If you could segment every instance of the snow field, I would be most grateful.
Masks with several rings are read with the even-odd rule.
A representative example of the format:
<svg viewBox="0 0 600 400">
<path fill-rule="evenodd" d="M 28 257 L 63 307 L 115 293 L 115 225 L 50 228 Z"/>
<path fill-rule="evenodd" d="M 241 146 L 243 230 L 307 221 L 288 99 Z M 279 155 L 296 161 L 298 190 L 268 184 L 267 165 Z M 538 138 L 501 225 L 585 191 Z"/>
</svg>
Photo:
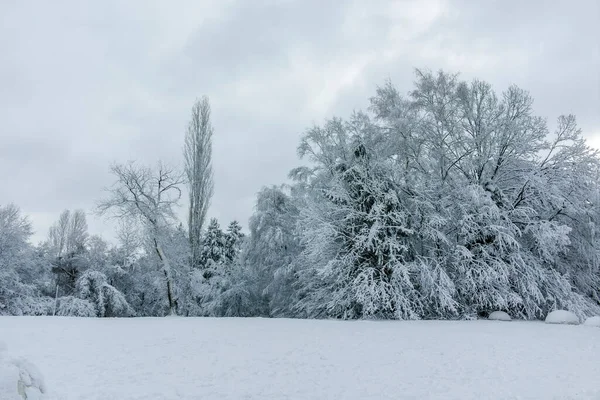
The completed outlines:
<svg viewBox="0 0 600 400">
<path fill-rule="evenodd" d="M 53 317 L 1 317 L 0 322 L 0 339 L 6 342 L 12 354 L 24 357 L 40 369 L 53 400 L 97 400 L 254 399 L 258 400 L 305 399 L 383 400 L 388 399 L 600 399 L 600 330 L 576 326 L 517 321 L 506 324 L 489 321 L 330 321 L 275 319 L 145 318 L 125 319 L 98 319 Z"/>
</svg>

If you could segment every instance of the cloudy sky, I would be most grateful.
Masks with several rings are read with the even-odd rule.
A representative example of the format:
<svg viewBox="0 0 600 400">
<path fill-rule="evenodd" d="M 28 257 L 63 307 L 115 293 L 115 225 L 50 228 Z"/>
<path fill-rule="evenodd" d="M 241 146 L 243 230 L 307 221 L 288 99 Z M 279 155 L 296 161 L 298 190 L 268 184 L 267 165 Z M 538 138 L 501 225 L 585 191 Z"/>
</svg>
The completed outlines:
<svg viewBox="0 0 600 400">
<path fill-rule="evenodd" d="M 181 148 L 191 106 L 196 98 L 208 94 L 213 108 L 215 193 L 210 213 L 224 224 L 235 218 L 247 225 L 256 193 L 262 185 L 284 183 L 288 170 L 299 163 L 295 150 L 300 135 L 308 127 L 334 115 L 345 117 L 354 109 L 364 108 L 377 86 L 390 77 L 403 93 L 411 89 L 414 67 L 460 72 L 464 78 L 483 78 L 501 90 L 514 83 L 533 93 L 537 113 L 553 121 L 562 113 L 574 113 L 591 144 L 600 148 L 600 2 L 596 0 L 543 1 L 347 0 L 293 0 L 95 1 L 53 1 L 1 0 L 0 13 L 0 204 L 15 203 L 33 220 L 36 242 L 44 238 L 50 225 L 64 208 L 91 211 L 103 188 L 111 184 L 110 163 L 134 160 L 150 164 L 160 159 L 176 165 L 182 163 Z M 111 225 L 90 215 L 90 231 L 111 238 Z"/>
</svg>

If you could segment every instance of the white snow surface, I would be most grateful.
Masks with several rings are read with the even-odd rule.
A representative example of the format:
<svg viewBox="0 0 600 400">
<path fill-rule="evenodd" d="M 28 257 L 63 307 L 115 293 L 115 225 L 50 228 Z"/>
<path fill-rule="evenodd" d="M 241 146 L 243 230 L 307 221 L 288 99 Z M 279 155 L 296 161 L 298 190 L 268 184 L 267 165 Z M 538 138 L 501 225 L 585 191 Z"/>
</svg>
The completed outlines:
<svg viewBox="0 0 600 400">
<path fill-rule="evenodd" d="M 505 312 L 501 311 L 493 311 L 488 317 L 489 320 L 507 321 L 511 321 L 511 317 Z"/>
<path fill-rule="evenodd" d="M 21 358 L 13 358 L 9 356 L 5 342 L 0 342 L 0 400 L 40 400 L 44 399 L 45 386 L 42 375 L 36 367 L 32 363 L 25 359 Z"/>
<path fill-rule="evenodd" d="M 495 321 L 330 321 L 275 319 L 146 318 L 108 319 L 53 317 L 0 317 L 0 339 L 8 343 L 8 348 L 34 363 L 44 374 L 50 398 L 58 400 L 97 400 L 116 399 L 123 400 L 228 399 L 232 400 L 335 399 L 355 400 L 412 399 L 600 399 L 600 330 L 568 325 L 547 325 L 540 322 L 514 321 L 509 324 L 499 324 Z"/>
<path fill-rule="evenodd" d="M 580 324 L 580 321 L 576 314 L 569 311 L 563 310 L 556 310 L 549 313 L 544 321 L 548 324 L 569 324 L 576 325 Z"/>
<path fill-rule="evenodd" d="M 584 325 L 589 326 L 600 327 L 600 316 L 594 316 L 586 319 L 586 320 L 584 323 Z"/>
<path fill-rule="evenodd" d="M 7 400 L 23 400 L 21 396 L 18 393 L 18 388 L 17 384 L 19 379 L 19 371 L 13 366 L 6 363 L 0 363 L 0 399 Z"/>
</svg>

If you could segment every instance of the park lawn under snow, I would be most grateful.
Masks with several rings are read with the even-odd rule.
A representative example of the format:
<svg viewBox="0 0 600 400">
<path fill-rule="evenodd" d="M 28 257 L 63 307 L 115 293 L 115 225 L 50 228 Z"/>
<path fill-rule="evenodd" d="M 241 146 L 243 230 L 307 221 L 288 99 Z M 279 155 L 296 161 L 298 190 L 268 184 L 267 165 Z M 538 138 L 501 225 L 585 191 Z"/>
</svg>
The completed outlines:
<svg viewBox="0 0 600 400">
<path fill-rule="evenodd" d="M 52 399 L 121 399 L 255 399 L 259 400 L 308 399 L 569 399 L 600 399 L 600 328 L 584 326 L 547 325 L 539 322 L 463 321 L 328 321 L 273 319 L 148 318 L 125 319 L 97 319 L 45 317 L 0 317 L 0 341 L 5 341 L 11 356 L 23 356 L 38 366 L 44 376 Z"/>
</svg>

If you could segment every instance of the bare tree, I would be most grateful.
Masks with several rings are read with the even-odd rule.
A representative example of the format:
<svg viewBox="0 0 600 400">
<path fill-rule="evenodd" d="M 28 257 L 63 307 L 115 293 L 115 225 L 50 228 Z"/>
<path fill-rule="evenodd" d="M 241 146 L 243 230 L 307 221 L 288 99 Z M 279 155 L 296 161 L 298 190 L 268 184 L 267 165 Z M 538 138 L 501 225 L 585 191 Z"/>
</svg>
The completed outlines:
<svg viewBox="0 0 600 400">
<path fill-rule="evenodd" d="M 88 227 L 86 219 L 86 213 L 82 210 L 75 210 L 72 214 L 69 222 L 69 226 L 67 238 L 67 244 L 66 248 L 67 252 L 71 252 L 80 250 L 80 248 L 84 246 L 88 238 Z"/>
<path fill-rule="evenodd" d="M 48 241 L 51 258 L 52 270 L 56 278 L 56 290 L 55 295 L 58 299 L 59 287 L 61 287 L 64 294 L 71 294 L 75 289 L 75 284 L 82 271 L 86 266 L 82 261 L 82 256 L 85 251 L 86 244 L 88 241 L 88 228 L 86 220 L 86 213 L 82 210 L 76 210 L 72 212 L 69 210 L 64 210 L 60 215 L 58 221 L 50 227 L 48 234 Z"/>
<path fill-rule="evenodd" d="M 88 236 L 88 229 L 85 212 L 82 210 L 75 210 L 72 214 L 70 210 L 64 210 L 60 215 L 59 220 L 49 229 L 48 238 L 49 243 L 52 247 L 55 257 L 59 258 L 76 252 L 84 246 Z"/>
<path fill-rule="evenodd" d="M 109 191 L 108 197 L 100 202 L 97 209 L 100 214 L 110 213 L 118 219 L 131 218 L 138 220 L 146 227 L 154 250 L 161 264 L 166 284 L 166 291 L 170 314 L 175 315 L 177 311 L 177 302 L 174 296 L 172 271 L 170 263 L 163 248 L 164 229 L 176 220 L 174 207 L 181 198 L 181 192 L 180 185 L 184 182 L 183 175 L 161 163 L 154 169 L 130 163 L 125 165 L 112 165 L 111 170 L 118 180 Z"/>
<path fill-rule="evenodd" d="M 48 239 L 53 251 L 55 257 L 61 257 L 65 251 L 67 234 L 69 224 L 70 214 L 70 210 L 64 210 L 60 215 L 59 219 L 54 225 L 50 227 L 48 235 Z"/>
<path fill-rule="evenodd" d="M 133 268 L 135 265 L 133 258 L 141 245 L 141 241 L 138 232 L 139 228 L 129 220 L 121 220 L 117 229 L 117 237 L 121 251 L 122 263 L 124 267 Z"/>
<path fill-rule="evenodd" d="M 184 147 L 185 167 L 189 192 L 189 214 L 188 219 L 189 237 L 191 252 L 191 267 L 199 267 L 201 244 L 201 234 L 214 189 L 212 165 L 212 138 L 213 130 L 210 119 L 211 110 L 208 98 L 205 96 L 196 102 L 192 108 L 192 113 L 186 134 Z"/>
</svg>

